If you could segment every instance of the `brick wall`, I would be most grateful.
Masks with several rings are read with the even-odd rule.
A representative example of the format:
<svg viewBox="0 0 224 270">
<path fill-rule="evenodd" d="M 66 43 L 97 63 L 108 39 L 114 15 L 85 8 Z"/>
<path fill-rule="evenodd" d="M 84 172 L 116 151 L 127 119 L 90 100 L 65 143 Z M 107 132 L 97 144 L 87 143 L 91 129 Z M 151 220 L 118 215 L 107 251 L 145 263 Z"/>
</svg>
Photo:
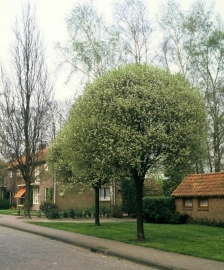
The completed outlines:
<svg viewBox="0 0 224 270">
<path fill-rule="evenodd" d="M 95 205 L 95 198 L 94 189 L 92 189 L 86 188 L 85 191 L 81 192 L 78 190 L 70 191 L 66 191 L 63 195 L 59 195 L 60 193 L 61 192 L 57 192 L 56 201 L 57 206 L 62 210 L 68 210 L 72 208 L 75 209 L 84 210 L 91 207 Z M 100 205 L 107 206 L 105 207 L 110 207 L 112 202 L 113 201 L 100 201 Z"/>
<path fill-rule="evenodd" d="M 199 207 L 198 198 L 192 198 L 192 208 L 190 207 L 184 207 L 183 198 L 175 198 L 176 208 L 179 213 L 186 213 L 190 215 L 193 219 L 200 218 L 206 218 L 210 220 L 223 221 L 224 223 L 224 197 L 212 197 L 208 198 L 205 199 L 208 199 L 208 206 L 207 208 L 203 208 Z"/>
</svg>

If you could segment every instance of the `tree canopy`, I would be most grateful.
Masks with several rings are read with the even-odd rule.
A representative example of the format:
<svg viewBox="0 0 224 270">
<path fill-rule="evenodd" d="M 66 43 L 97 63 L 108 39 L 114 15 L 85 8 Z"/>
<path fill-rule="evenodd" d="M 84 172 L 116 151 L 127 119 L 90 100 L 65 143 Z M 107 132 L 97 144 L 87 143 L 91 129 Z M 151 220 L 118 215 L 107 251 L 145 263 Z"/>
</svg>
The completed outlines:
<svg viewBox="0 0 224 270">
<path fill-rule="evenodd" d="M 173 75 L 166 71 L 140 64 L 131 64 L 106 73 L 92 83 L 87 85 L 83 95 L 75 104 L 64 132 L 64 151 L 68 151 L 64 157 L 70 165 L 72 171 L 76 177 L 97 183 L 115 178 L 123 179 L 132 177 L 135 181 L 137 202 L 137 234 L 139 242 L 144 240 L 144 233 L 142 219 L 142 189 L 146 173 L 153 166 L 162 160 L 165 166 L 184 163 L 186 168 L 190 168 L 191 164 L 195 159 L 199 159 L 204 145 L 206 121 L 205 109 L 203 100 L 197 91 L 191 88 L 188 82 L 179 74 Z"/>
</svg>

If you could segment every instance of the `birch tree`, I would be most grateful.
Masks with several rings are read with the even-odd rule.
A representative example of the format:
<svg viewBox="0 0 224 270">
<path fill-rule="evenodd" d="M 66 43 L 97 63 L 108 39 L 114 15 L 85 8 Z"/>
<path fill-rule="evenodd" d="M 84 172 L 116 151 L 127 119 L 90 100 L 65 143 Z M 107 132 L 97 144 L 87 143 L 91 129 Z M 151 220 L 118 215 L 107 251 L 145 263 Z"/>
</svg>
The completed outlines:
<svg viewBox="0 0 224 270">
<path fill-rule="evenodd" d="M 113 12 L 116 26 L 118 30 L 121 34 L 121 36 L 125 43 L 125 47 L 127 54 L 127 58 L 129 62 L 140 63 L 152 63 L 155 59 L 157 55 L 152 49 L 152 31 L 153 33 L 152 25 L 149 19 L 146 6 L 142 0 L 127 0 L 115 3 Z"/>
<path fill-rule="evenodd" d="M 183 11 L 178 5 L 176 1 L 169 1 L 166 7 L 162 6 L 164 11 L 161 21 L 161 25 L 164 32 L 164 40 L 168 40 L 165 49 L 165 57 L 166 67 L 174 69 L 184 75 L 194 86 L 199 88 L 205 99 L 207 109 L 209 124 L 209 131 L 207 143 L 207 162 L 198 171 L 206 170 L 215 171 L 221 171 L 223 164 L 224 121 L 223 114 L 223 91 L 224 53 L 223 49 L 224 35 L 224 24 L 220 16 L 214 12 L 214 2 L 211 6 L 203 1 L 197 1 L 187 10 Z"/>
<path fill-rule="evenodd" d="M 93 80 L 112 68 L 115 68 L 119 65 L 125 63 L 125 54 L 124 47 L 119 34 L 114 27 L 108 24 L 105 20 L 102 15 L 98 13 L 94 6 L 92 1 L 87 1 L 74 7 L 70 14 L 66 19 L 69 38 L 66 45 L 59 44 L 58 46 L 64 58 L 64 62 L 70 66 L 70 71 L 69 78 L 73 76 L 77 78 L 81 77 L 84 82 Z"/>
</svg>

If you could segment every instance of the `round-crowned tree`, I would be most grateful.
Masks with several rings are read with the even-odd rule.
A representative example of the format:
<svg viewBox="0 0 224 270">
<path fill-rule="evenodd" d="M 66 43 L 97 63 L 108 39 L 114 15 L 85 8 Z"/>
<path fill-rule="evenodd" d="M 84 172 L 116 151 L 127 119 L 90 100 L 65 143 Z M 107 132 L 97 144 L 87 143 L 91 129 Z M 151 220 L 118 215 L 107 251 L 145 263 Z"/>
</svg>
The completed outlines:
<svg viewBox="0 0 224 270">
<path fill-rule="evenodd" d="M 69 152 L 67 157 L 70 161 L 71 167 L 76 175 L 80 175 L 84 179 L 90 178 L 100 181 L 114 179 L 122 181 L 126 179 L 134 179 L 136 192 L 137 218 L 137 235 L 138 241 L 145 241 L 142 213 L 142 192 L 145 176 L 148 170 L 157 163 L 162 162 L 165 166 L 183 164 L 188 168 L 199 158 L 203 150 L 206 137 L 206 114 L 203 99 L 196 89 L 192 89 L 187 81 L 180 74 L 173 75 L 166 71 L 150 66 L 139 64 L 130 64 L 107 73 L 86 86 L 83 96 L 76 102 L 71 113 L 67 128 L 67 140 Z"/>
</svg>

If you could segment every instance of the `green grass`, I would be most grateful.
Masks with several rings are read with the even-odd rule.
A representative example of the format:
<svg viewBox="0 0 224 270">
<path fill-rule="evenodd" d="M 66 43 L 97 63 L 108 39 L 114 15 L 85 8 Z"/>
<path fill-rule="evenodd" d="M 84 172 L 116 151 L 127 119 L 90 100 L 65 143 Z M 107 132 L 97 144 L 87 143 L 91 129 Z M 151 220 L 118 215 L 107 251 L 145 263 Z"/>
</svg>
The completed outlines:
<svg viewBox="0 0 224 270">
<path fill-rule="evenodd" d="M 9 215 L 16 215 L 14 216 L 18 215 L 18 209 L 12 208 L 14 209 L 0 209 L 0 214 Z M 31 210 L 30 212 L 31 216 L 38 216 L 39 214 L 39 212 L 37 211 L 33 211 Z M 24 212 L 22 208 L 20 211 L 20 216 L 23 216 Z"/>
<path fill-rule="evenodd" d="M 150 247 L 166 251 L 195 256 L 215 260 L 224 261 L 224 229 L 220 228 L 188 224 L 184 225 L 151 224 L 144 224 L 145 236 L 147 240 L 143 243 L 138 243 L 136 240 L 136 223 L 134 222 L 104 223 L 99 227 L 89 223 L 77 223 L 71 222 L 67 223 L 61 222 L 31 222 L 37 225 L 74 232 L 87 235 L 119 241 L 136 245 L 141 245 L 146 247 Z"/>
</svg>

